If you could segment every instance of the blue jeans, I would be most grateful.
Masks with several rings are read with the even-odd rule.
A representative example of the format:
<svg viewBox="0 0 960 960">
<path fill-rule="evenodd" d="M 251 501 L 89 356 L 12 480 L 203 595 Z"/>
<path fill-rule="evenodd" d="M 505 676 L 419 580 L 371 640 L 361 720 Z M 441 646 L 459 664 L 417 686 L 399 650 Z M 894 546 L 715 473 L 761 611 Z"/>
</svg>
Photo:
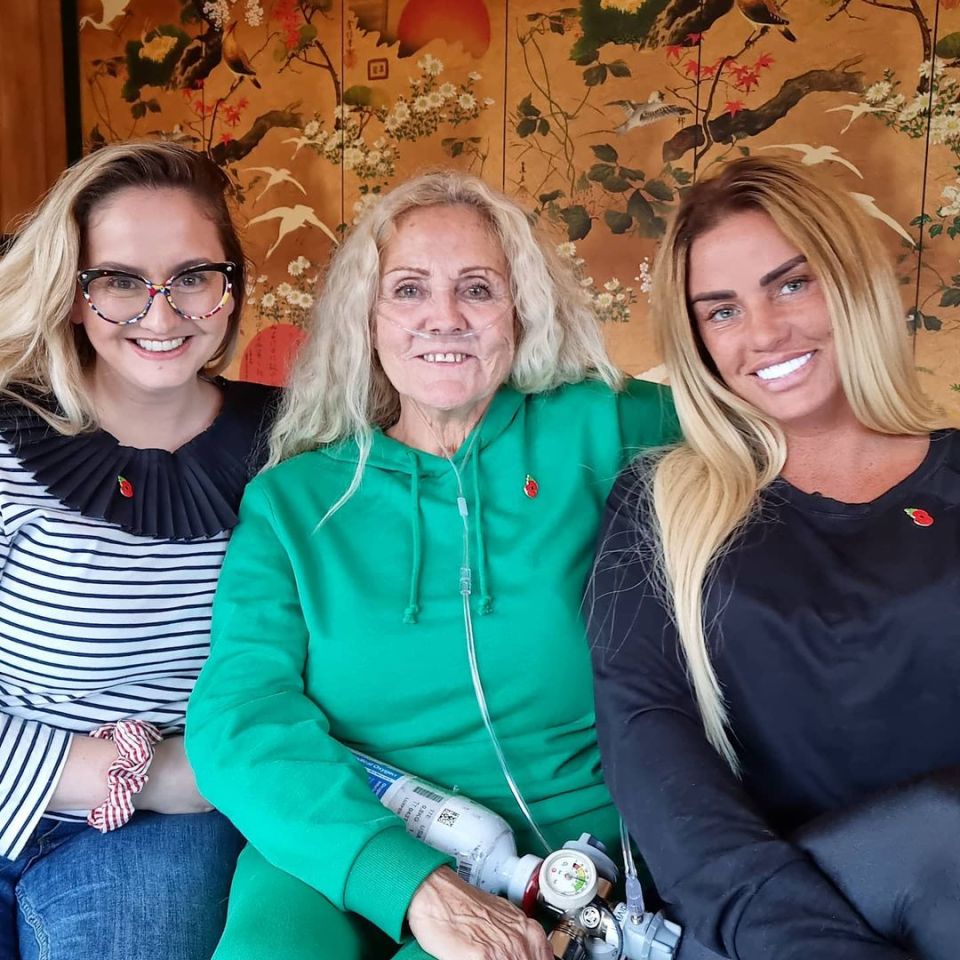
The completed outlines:
<svg viewBox="0 0 960 960">
<path fill-rule="evenodd" d="M 222 814 L 165 815 L 138 811 L 127 825 L 103 836 L 85 824 L 43 818 L 18 860 L 0 859 L 0 959 L 5 960 L 209 960 L 223 931 L 228 891 L 242 838 Z"/>
</svg>

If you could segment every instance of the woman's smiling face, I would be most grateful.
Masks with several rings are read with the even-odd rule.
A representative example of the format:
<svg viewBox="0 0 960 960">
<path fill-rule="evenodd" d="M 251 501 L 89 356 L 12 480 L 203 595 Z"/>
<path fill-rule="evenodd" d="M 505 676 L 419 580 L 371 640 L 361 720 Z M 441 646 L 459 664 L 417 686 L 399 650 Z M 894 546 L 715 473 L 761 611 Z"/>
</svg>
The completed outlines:
<svg viewBox="0 0 960 960">
<path fill-rule="evenodd" d="M 780 423 L 783 428 L 827 425 L 849 414 L 849 406 L 842 388 L 830 317 L 824 293 L 805 256 L 787 239 L 766 213 L 751 210 L 731 214 L 691 243 L 687 274 L 687 296 L 693 323 L 722 380 L 731 391 Z"/>
<path fill-rule="evenodd" d="M 514 310 L 510 293 L 509 270 L 500 243 L 483 217 L 469 206 L 453 205 L 413 209 L 400 216 L 381 254 L 380 284 L 374 333 L 376 349 L 385 374 L 400 395 L 401 409 L 413 402 L 424 412 L 470 415 L 484 406 L 509 375 L 515 351 Z"/>
</svg>

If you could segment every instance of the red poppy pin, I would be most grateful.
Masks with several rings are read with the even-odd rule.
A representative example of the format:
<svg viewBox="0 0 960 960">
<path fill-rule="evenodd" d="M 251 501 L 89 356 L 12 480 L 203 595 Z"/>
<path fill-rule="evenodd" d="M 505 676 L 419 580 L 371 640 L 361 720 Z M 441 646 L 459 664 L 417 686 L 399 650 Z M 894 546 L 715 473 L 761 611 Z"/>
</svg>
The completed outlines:
<svg viewBox="0 0 960 960">
<path fill-rule="evenodd" d="M 531 499 L 536 498 L 539 491 L 539 484 L 535 478 L 530 474 L 526 474 L 523 489 L 524 494 Z"/>
<path fill-rule="evenodd" d="M 917 526 L 924 527 L 928 527 L 934 525 L 934 517 L 924 509 L 911 507 L 905 508 L 904 512 L 910 517 Z"/>
<path fill-rule="evenodd" d="M 131 482 L 120 474 L 117 478 L 120 494 L 126 498 L 132 498 L 134 495 L 134 488 Z"/>
</svg>

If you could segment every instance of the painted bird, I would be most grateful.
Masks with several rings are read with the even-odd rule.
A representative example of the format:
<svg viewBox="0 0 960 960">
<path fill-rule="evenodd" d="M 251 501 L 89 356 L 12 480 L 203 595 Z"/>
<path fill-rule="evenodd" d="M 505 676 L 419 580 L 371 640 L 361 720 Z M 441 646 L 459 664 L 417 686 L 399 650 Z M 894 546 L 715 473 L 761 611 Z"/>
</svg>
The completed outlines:
<svg viewBox="0 0 960 960">
<path fill-rule="evenodd" d="M 858 104 L 847 104 L 828 109 L 824 112 L 834 112 L 849 111 L 850 117 L 847 123 L 841 130 L 841 134 L 845 134 L 855 120 L 866 114 L 870 113 L 891 112 L 892 108 L 880 106 L 871 106 L 867 104 L 860 103 Z"/>
<path fill-rule="evenodd" d="M 792 144 L 769 145 L 758 148 L 763 150 L 784 149 L 794 150 L 803 154 L 801 163 L 805 165 L 815 165 L 825 162 L 835 162 L 844 165 L 863 180 L 863 176 L 856 166 L 841 156 L 837 148 L 829 145 L 822 145 L 816 148 L 809 144 L 796 143 Z"/>
<path fill-rule="evenodd" d="M 256 73 L 247 55 L 240 46 L 234 34 L 237 24 L 236 20 L 230 26 L 224 35 L 222 45 L 223 58 L 231 72 L 236 76 L 242 78 L 249 78 L 255 87 L 260 89 L 261 85 L 256 77 Z"/>
<path fill-rule="evenodd" d="M 250 220 L 249 225 L 273 219 L 279 219 L 280 223 L 277 238 L 265 255 L 269 258 L 286 235 L 307 225 L 318 227 L 332 240 L 335 246 L 339 244 L 339 239 L 333 231 L 321 220 L 317 217 L 314 210 L 306 205 L 299 204 L 293 207 L 278 207 Z"/>
<path fill-rule="evenodd" d="M 289 183 L 295 186 L 305 196 L 307 192 L 303 186 L 294 178 L 289 170 L 285 168 L 275 168 L 267 166 L 261 167 L 250 167 L 244 168 L 248 171 L 260 172 L 268 174 L 268 179 L 263 189 L 253 202 L 257 203 L 269 189 L 282 183 Z"/>
<path fill-rule="evenodd" d="M 751 23 L 762 28 L 777 27 L 785 38 L 791 42 L 796 42 L 796 37 L 788 28 L 789 22 L 780 9 L 777 0 L 736 0 L 737 6 L 743 16 Z"/>
<path fill-rule="evenodd" d="M 680 117 L 691 113 L 690 109 L 679 105 L 664 103 L 662 99 L 662 94 L 658 91 L 653 91 L 646 102 L 641 102 L 629 100 L 617 100 L 606 103 L 608 105 L 621 107 L 625 114 L 625 120 L 614 129 L 616 133 L 623 135 L 634 128 L 644 126 L 669 117 Z"/>
<path fill-rule="evenodd" d="M 126 9 L 132 0 L 101 0 L 102 13 L 101 20 L 97 21 L 91 16 L 81 17 L 79 23 L 80 31 L 88 24 L 96 30 L 109 30 L 113 20 L 122 15 L 130 16 Z"/>
<path fill-rule="evenodd" d="M 862 193 L 851 192 L 851 196 L 857 201 L 868 215 L 882 222 L 904 238 L 911 246 L 916 247 L 916 242 L 909 233 L 900 223 L 877 206 L 874 197 Z"/>
</svg>

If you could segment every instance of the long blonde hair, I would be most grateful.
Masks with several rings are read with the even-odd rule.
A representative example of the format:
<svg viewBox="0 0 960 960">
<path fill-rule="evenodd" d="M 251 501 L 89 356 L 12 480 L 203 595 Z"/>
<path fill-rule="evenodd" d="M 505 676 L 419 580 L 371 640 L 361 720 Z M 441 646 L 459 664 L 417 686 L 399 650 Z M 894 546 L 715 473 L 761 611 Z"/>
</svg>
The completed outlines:
<svg viewBox="0 0 960 960">
<path fill-rule="evenodd" d="M 509 382 L 520 391 L 533 393 L 594 376 L 618 387 L 622 377 L 607 357 L 598 321 L 571 268 L 556 253 L 552 243 L 536 234 L 527 215 L 517 204 L 478 178 L 447 169 L 420 175 L 396 187 L 365 213 L 332 259 L 314 310 L 310 332 L 294 366 L 283 406 L 271 437 L 269 466 L 307 450 L 353 437 L 359 445 L 359 461 L 354 478 L 343 497 L 330 509 L 331 514 L 357 489 L 369 450 L 372 428 L 392 426 L 399 414 L 399 396 L 374 355 L 372 326 L 380 279 L 380 257 L 398 219 L 413 208 L 464 205 L 477 211 L 500 243 L 510 270 L 510 289 L 516 313 L 517 344 Z"/>
<path fill-rule="evenodd" d="M 759 493 L 778 476 L 786 460 L 786 440 L 777 423 L 731 392 L 711 367 L 687 303 L 687 273 L 690 250 L 694 240 L 732 214 L 761 210 L 806 257 L 826 296 L 843 390 L 856 418 L 869 429 L 885 434 L 924 435 L 938 424 L 936 413 L 921 391 L 911 359 L 902 304 L 893 270 L 872 226 L 849 194 L 789 159 L 744 157 L 724 165 L 695 184 L 685 196 L 659 250 L 653 273 L 653 312 L 658 343 L 669 374 L 685 441 L 656 462 L 651 485 L 655 532 L 655 569 L 676 625 L 707 739 L 735 771 L 739 765 L 730 735 L 723 694 L 708 652 L 704 599 L 715 564 L 757 510 Z"/>
<path fill-rule="evenodd" d="M 226 258 L 238 265 L 232 293 L 234 305 L 227 333 L 203 372 L 213 376 L 228 365 L 238 335 L 245 288 L 245 259 L 225 195 L 230 182 L 210 158 L 173 143 L 156 141 L 117 143 L 97 150 L 66 170 L 32 214 L 25 218 L 5 256 L 0 257 L 0 393 L 22 395 L 54 393 L 64 416 L 54 416 L 41 407 L 35 408 L 57 429 L 69 435 L 96 425 L 84 375 L 94 355 L 82 327 L 71 322 L 77 291 L 77 277 L 83 243 L 92 213 L 117 191 L 130 187 L 187 189 L 216 225 Z M 149 224 L 144 225 L 144 243 L 149 245 Z"/>
</svg>

